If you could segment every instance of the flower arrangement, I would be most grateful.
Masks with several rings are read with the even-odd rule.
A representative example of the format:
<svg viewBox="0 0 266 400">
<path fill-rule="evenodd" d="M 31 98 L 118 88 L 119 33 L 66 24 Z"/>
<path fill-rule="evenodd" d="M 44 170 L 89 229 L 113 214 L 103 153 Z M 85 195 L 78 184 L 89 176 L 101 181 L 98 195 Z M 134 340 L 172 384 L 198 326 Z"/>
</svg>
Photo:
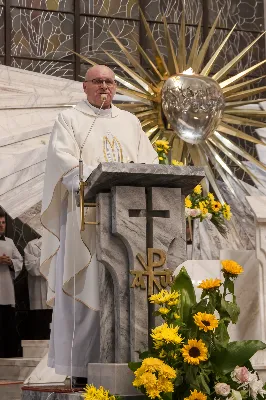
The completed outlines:
<svg viewBox="0 0 266 400">
<path fill-rule="evenodd" d="M 217 228 L 222 235 L 225 235 L 227 231 L 223 220 L 230 220 L 232 215 L 231 212 L 230 205 L 224 203 L 223 205 L 218 201 L 217 201 L 212 193 L 208 193 L 207 197 L 202 195 L 202 187 L 199 183 L 194 189 L 192 193 L 185 198 L 185 211 L 186 219 L 187 217 L 190 225 L 191 223 L 191 219 L 200 219 L 201 222 L 205 219 L 209 219 Z M 191 231 L 191 225 L 190 228 Z"/>
<path fill-rule="evenodd" d="M 240 311 L 234 293 L 234 280 L 243 272 L 243 268 L 233 260 L 225 260 L 221 262 L 224 281 L 217 279 L 207 279 L 201 282 L 198 288 L 202 289 L 200 301 L 196 301 L 196 297 L 192 281 L 183 267 L 173 283 L 170 292 L 164 290 L 149 297 L 149 302 L 156 304 L 157 310 L 155 314 L 161 316 L 163 323 L 151 331 L 152 347 L 140 355 L 141 362 L 128 364 L 135 375 L 133 385 L 137 388 L 149 399 L 178 400 L 252 400 L 264 398 L 266 391 L 261 380 L 253 369 L 249 359 L 259 350 L 266 349 L 266 344 L 256 340 L 229 342 L 228 327 L 230 323 L 236 324 Z"/>
<path fill-rule="evenodd" d="M 117 396 L 111 395 L 109 391 L 109 390 L 104 389 L 101 385 L 98 390 L 94 385 L 91 384 L 86 386 L 82 395 L 82 397 L 86 400 L 119 400 L 119 397 Z"/>
<path fill-rule="evenodd" d="M 154 147 L 157 152 L 160 165 L 161 164 L 169 164 L 168 156 L 167 156 L 170 149 L 171 148 L 168 141 L 166 140 L 158 140 L 154 142 Z M 172 160 L 172 165 L 179 166 L 183 166 L 183 163 L 176 160 Z"/>
</svg>

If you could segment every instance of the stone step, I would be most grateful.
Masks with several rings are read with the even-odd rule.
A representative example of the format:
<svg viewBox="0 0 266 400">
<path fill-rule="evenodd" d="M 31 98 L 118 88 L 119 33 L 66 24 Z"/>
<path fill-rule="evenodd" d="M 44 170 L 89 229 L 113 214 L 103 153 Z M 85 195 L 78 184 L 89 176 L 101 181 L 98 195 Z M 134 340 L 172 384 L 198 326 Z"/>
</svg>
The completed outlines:
<svg viewBox="0 0 266 400">
<path fill-rule="evenodd" d="M 19 381 L 24 381 L 38 364 L 42 358 L 0 358 L 0 376 L 2 380 Z"/>
<path fill-rule="evenodd" d="M 0 399 L 3 400 L 20 400 L 21 398 L 21 388 L 24 382 L 20 381 L 13 382 L 9 381 L 4 381 L 0 380 Z"/>
<path fill-rule="evenodd" d="M 23 349 L 23 357 L 26 358 L 43 358 L 46 354 L 48 352 L 49 344 L 49 340 L 22 340 L 21 345 Z"/>
</svg>

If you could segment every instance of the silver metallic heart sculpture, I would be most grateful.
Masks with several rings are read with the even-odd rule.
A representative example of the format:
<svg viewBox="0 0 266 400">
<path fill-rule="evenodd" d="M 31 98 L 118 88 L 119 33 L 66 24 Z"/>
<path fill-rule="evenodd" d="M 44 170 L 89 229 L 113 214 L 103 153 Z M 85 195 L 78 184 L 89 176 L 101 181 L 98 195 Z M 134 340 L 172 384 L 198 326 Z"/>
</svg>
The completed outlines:
<svg viewBox="0 0 266 400">
<path fill-rule="evenodd" d="M 193 144 L 197 144 L 202 142 L 208 138 L 215 130 L 219 124 L 222 117 L 225 104 L 223 93 L 218 83 L 211 78 L 193 74 L 178 74 L 168 78 L 164 84 L 162 91 L 162 107 L 165 115 L 172 128 L 183 141 Z"/>
</svg>

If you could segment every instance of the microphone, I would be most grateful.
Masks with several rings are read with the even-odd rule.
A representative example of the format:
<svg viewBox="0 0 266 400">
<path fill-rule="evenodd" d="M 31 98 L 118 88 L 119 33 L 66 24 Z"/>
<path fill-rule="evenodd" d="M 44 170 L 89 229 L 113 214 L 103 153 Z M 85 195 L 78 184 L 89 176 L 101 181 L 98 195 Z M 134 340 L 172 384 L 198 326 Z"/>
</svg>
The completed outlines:
<svg viewBox="0 0 266 400">
<path fill-rule="evenodd" d="M 85 139 L 80 149 L 79 166 L 79 178 L 80 182 L 83 182 L 84 177 L 83 174 L 83 165 L 82 152 L 85 144 L 87 140 L 98 117 L 103 106 L 107 99 L 107 95 L 106 93 L 102 93 L 100 97 L 101 97 L 102 103 L 99 109 L 99 110 L 95 116 L 90 127 Z"/>
</svg>

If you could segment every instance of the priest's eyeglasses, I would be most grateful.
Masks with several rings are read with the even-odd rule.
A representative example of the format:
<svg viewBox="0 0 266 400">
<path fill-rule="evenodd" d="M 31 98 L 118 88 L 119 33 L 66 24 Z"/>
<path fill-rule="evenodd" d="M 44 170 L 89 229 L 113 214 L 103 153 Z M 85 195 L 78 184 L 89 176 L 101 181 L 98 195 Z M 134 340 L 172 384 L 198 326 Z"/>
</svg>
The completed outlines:
<svg viewBox="0 0 266 400">
<path fill-rule="evenodd" d="M 105 83 L 108 87 L 114 86 L 116 83 L 116 81 L 111 79 L 99 79 L 95 78 L 97 79 L 88 80 L 84 82 L 90 82 L 94 85 L 101 86 Z"/>
</svg>

